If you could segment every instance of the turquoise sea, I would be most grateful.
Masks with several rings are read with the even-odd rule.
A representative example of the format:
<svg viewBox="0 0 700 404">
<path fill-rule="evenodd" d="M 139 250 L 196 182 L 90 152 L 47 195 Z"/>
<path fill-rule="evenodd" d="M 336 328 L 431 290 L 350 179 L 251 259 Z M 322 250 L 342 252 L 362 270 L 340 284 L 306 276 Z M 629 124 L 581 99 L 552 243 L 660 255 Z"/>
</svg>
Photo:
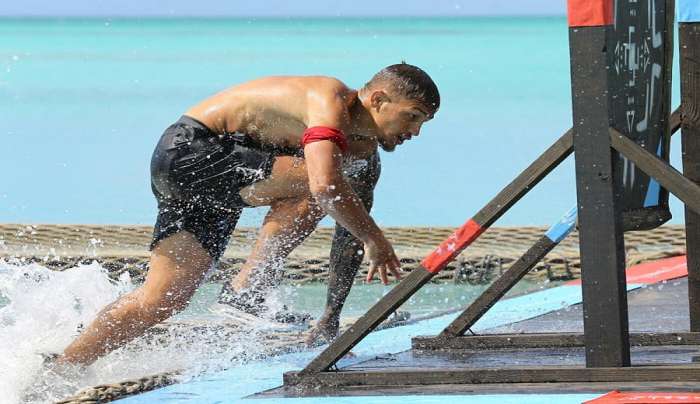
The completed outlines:
<svg viewBox="0 0 700 404">
<path fill-rule="evenodd" d="M 189 106 L 229 85 L 264 75 L 332 75 L 357 88 L 383 66 L 404 60 L 428 70 L 441 89 L 443 105 L 436 118 L 425 126 L 421 136 L 399 147 L 395 153 L 383 153 L 383 172 L 376 194 L 374 216 L 382 226 L 425 225 L 457 226 L 470 217 L 571 124 L 567 25 L 564 18 L 514 18 L 230 19 L 0 19 L 0 173 L 0 222 L 153 224 L 156 210 L 149 183 L 149 160 L 160 133 Z M 505 225 L 549 224 L 575 203 L 573 164 L 568 160 L 498 224 Z M 240 225 L 257 226 L 264 212 L 257 210 L 245 214 Z M 680 204 L 673 201 L 674 222 L 682 219 Z M 674 141 L 673 162 L 679 164 L 679 140 Z"/>
<path fill-rule="evenodd" d="M 153 224 L 157 209 L 150 190 L 149 167 L 152 150 L 161 133 L 192 104 L 232 84 L 266 75 L 332 75 L 357 88 L 384 66 L 404 60 L 428 70 L 442 91 L 442 108 L 419 137 L 382 156 L 383 171 L 376 194 L 373 215 L 382 226 L 458 226 L 468 219 L 552 142 L 571 126 L 567 24 L 564 18 L 225 19 L 0 19 L 0 222 L 39 223 Z M 17 265 L 0 260 L 0 340 L 9 342 L 0 347 L 5 363 L 0 372 L 0 387 L 5 399 L 15 401 L 42 365 L 38 352 L 59 352 L 73 339 L 77 328 L 93 319 L 98 310 L 136 286 L 127 276 L 113 283 L 97 262 L 67 271 L 50 271 L 39 264 Z M 181 367 L 207 374 L 191 384 L 153 393 L 171 395 L 165 399 L 210 402 L 212 396 L 238 397 L 279 384 L 282 370 L 297 369 L 309 361 L 311 354 L 246 364 L 246 355 L 260 351 L 260 343 L 246 332 L 232 341 L 198 332 L 174 336 L 157 347 L 143 340 L 98 361 L 77 385 L 58 385 L 55 400 L 84 387 L 139 377 Z M 572 161 L 567 161 L 497 224 L 504 225 L 548 224 L 558 219 L 576 200 Z M 402 307 L 416 316 L 465 305 L 484 287 L 429 284 Z M 283 300 L 295 309 L 317 312 L 323 305 L 325 286 L 317 284 L 299 288 L 281 287 Z M 343 315 L 358 316 L 390 288 L 376 284 L 354 287 Z M 393 334 L 381 334 L 361 355 L 408 348 L 409 337 L 398 327 Z M 220 286 L 205 283 L 184 316 L 205 314 Z M 488 401 L 481 396 L 451 399 L 456 402 L 536 402 L 540 397 L 497 396 Z M 531 306 L 518 302 L 495 313 L 501 322 L 514 321 Z M 549 300 L 538 295 L 532 301 L 543 307 L 564 307 L 577 302 L 556 294 Z M 257 226 L 265 210 L 249 210 L 240 225 Z M 530 292 L 552 284 L 520 283 L 515 293 Z M 445 324 L 431 323 L 410 332 L 434 333 Z M 557 396 L 558 402 L 580 402 L 591 397 Z M 673 162 L 679 166 L 679 139 L 674 140 Z M 679 202 L 671 206 L 677 222 L 683 217 Z M 152 396 L 136 396 L 130 402 L 152 402 Z M 243 362 L 230 373 L 215 373 Z"/>
</svg>

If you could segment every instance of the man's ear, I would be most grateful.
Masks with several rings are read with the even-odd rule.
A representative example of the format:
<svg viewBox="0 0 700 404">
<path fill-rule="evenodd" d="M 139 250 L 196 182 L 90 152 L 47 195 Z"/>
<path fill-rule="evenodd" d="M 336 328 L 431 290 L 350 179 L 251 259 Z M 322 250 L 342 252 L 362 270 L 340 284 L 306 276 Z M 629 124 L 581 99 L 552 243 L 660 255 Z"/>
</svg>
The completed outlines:
<svg viewBox="0 0 700 404">
<path fill-rule="evenodd" d="M 386 93 L 384 91 L 380 90 L 376 90 L 371 93 L 370 99 L 371 107 L 377 110 L 377 112 L 378 112 L 382 104 L 390 101 L 390 99 Z"/>
</svg>

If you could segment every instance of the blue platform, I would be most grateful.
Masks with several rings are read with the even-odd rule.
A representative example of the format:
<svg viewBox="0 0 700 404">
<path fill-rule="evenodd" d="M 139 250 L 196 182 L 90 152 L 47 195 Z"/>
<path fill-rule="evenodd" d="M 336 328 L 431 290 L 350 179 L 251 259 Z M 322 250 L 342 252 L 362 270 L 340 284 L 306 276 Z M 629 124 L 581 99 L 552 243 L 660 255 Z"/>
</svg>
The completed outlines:
<svg viewBox="0 0 700 404">
<path fill-rule="evenodd" d="M 251 394 L 281 386 L 283 372 L 302 369 L 322 348 L 270 358 L 264 361 L 250 363 L 183 383 L 124 399 L 124 403 L 182 402 L 187 403 L 225 403 L 236 402 Z M 582 302 L 581 289 L 579 285 L 564 285 L 500 301 L 475 325 L 474 330 L 478 331 L 532 318 Z M 385 353 L 396 353 L 410 349 L 411 338 L 420 335 L 436 335 L 459 314 L 455 313 L 404 326 L 374 332 L 365 338 L 353 351 L 358 356 L 350 360 L 344 360 L 339 363 L 339 367 L 366 360 Z M 529 394 L 510 395 L 449 395 L 450 402 L 469 403 L 513 403 L 522 404 L 547 402 L 568 403 L 578 403 L 595 398 L 600 394 L 573 394 L 549 395 Z M 395 402 L 410 403 L 444 403 L 445 395 L 395 396 L 369 396 L 273 399 L 256 399 L 255 402 L 315 403 L 391 403 Z M 636 289 L 642 285 L 628 285 L 628 290 Z"/>
</svg>

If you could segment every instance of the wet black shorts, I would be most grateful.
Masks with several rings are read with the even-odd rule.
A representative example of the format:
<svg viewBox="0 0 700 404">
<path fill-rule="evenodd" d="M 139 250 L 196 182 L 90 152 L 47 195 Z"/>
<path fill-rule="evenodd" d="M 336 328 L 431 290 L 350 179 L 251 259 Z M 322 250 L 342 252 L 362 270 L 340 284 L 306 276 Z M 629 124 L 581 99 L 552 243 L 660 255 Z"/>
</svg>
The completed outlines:
<svg viewBox="0 0 700 404">
<path fill-rule="evenodd" d="M 183 116 L 174 124 L 167 128 L 159 140 L 151 160 L 151 186 L 158 203 L 158 214 L 150 247 L 151 251 L 159 241 L 181 230 L 186 230 L 196 237 L 215 261 L 222 256 L 243 208 L 249 206 L 240 198 L 239 191 L 244 187 L 268 177 L 271 173 L 274 155 L 257 147 L 246 135 L 237 133 L 219 136 L 195 119 Z"/>
</svg>

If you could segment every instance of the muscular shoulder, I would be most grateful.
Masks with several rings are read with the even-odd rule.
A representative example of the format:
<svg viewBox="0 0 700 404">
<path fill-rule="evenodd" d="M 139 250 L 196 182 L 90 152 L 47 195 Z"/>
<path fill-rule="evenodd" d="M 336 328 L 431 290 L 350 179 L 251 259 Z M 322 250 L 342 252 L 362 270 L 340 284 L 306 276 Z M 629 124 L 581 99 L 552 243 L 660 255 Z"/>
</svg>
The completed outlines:
<svg viewBox="0 0 700 404">
<path fill-rule="evenodd" d="M 334 77 L 326 76 L 305 76 L 305 81 L 307 81 L 309 85 L 309 89 L 321 95 L 330 96 L 341 95 L 351 90 L 340 80 Z"/>
<path fill-rule="evenodd" d="M 276 89 L 277 93 L 285 95 L 295 93 L 298 95 L 302 93 L 321 98 L 331 98 L 335 96 L 342 96 L 351 91 L 343 82 L 336 78 L 328 76 L 267 76 L 245 82 L 231 88 L 235 90 L 251 90 L 258 91 L 263 90 Z"/>
<path fill-rule="evenodd" d="M 307 91 L 307 118 L 309 126 L 318 125 L 324 125 L 336 127 L 343 129 L 349 124 L 349 108 L 352 104 L 356 96 L 356 92 L 348 87 L 341 81 L 333 77 L 319 76 L 310 76 L 307 82 L 308 86 Z"/>
</svg>

